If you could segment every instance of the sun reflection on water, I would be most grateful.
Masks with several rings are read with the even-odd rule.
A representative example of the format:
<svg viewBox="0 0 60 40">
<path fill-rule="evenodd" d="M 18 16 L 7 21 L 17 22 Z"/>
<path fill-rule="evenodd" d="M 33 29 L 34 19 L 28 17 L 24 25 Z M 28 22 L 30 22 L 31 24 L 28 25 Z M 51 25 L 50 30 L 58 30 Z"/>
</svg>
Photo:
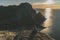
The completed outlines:
<svg viewBox="0 0 60 40">
<path fill-rule="evenodd" d="M 45 16 L 45 18 L 48 18 L 46 19 L 50 18 L 51 14 L 50 16 L 51 12 L 51 8 L 46 8 L 45 13 L 46 11 Z"/>
<path fill-rule="evenodd" d="M 51 12 L 52 12 L 51 8 L 46 8 L 45 12 L 45 16 L 46 20 L 44 23 L 44 26 L 47 27 L 51 26 L 52 25 L 52 21 L 51 16 L 52 16 Z"/>
<path fill-rule="evenodd" d="M 45 26 L 43 27 L 47 27 L 43 30 L 41 31 L 45 33 L 50 33 L 53 23 L 52 14 L 52 9 L 50 8 L 46 8 L 45 11 L 45 16 L 46 20 L 43 25 Z"/>
</svg>

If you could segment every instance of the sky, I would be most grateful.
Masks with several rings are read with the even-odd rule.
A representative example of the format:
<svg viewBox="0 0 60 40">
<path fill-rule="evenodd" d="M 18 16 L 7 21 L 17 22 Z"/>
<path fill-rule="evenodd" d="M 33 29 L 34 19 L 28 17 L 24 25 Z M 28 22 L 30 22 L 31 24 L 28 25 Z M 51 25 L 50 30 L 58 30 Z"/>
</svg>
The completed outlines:
<svg viewBox="0 0 60 40">
<path fill-rule="evenodd" d="M 17 5 L 23 2 L 35 3 L 43 3 L 47 1 L 48 0 L 0 0 L 0 5 Z M 53 0 L 56 4 L 60 4 L 60 0 Z"/>
</svg>

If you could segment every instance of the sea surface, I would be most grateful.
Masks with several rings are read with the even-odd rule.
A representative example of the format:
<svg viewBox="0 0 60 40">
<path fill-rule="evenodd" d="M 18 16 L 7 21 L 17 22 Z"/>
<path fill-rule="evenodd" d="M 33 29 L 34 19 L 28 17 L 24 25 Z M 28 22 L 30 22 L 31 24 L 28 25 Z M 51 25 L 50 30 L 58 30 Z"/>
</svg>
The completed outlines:
<svg viewBox="0 0 60 40">
<path fill-rule="evenodd" d="M 45 16 L 46 20 L 47 21 L 45 21 L 43 26 L 45 27 L 47 27 L 40 32 L 42 32 L 48 34 L 52 37 L 57 40 L 60 40 L 60 9 L 55 9 L 47 8 L 42 10 L 38 9 L 36 10 L 39 12 L 40 12 Z"/>
</svg>

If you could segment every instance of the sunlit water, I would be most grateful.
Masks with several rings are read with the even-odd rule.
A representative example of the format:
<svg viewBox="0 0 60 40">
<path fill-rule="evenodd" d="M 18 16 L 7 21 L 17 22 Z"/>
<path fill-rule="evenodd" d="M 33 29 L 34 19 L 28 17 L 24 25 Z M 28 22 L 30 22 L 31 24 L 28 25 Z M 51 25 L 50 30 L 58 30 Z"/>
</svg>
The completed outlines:
<svg viewBox="0 0 60 40">
<path fill-rule="evenodd" d="M 45 11 L 44 15 L 45 13 L 45 18 L 47 18 L 45 22 L 44 23 L 44 27 L 47 27 L 40 32 L 42 32 L 48 34 L 57 40 L 60 40 L 60 9 L 55 9 L 47 8 L 46 7 Z"/>
<path fill-rule="evenodd" d="M 56 9 L 46 8 L 47 9 L 39 10 L 40 9 L 36 10 L 39 12 L 39 11 L 43 13 L 43 15 L 47 18 L 45 22 L 44 23 L 44 27 L 47 27 L 40 32 L 42 32 L 48 34 L 57 40 L 60 40 L 60 9 Z"/>
<path fill-rule="evenodd" d="M 47 28 L 41 31 L 45 33 L 50 33 L 53 23 L 53 21 L 52 16 L 53 18 L 52 13 L 52 9 L 50 8 L 46 8 L 45 11 L 45 15 L 44 15 L 46 19 L 44 23 L 44 27 L 45 27 Z"/>
</svg>

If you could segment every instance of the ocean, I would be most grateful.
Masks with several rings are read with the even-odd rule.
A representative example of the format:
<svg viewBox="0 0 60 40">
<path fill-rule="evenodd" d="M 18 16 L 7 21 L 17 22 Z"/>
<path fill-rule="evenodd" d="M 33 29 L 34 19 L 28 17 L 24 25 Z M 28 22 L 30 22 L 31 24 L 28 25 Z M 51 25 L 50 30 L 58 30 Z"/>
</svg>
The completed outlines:
<svg viewBox="0 0 60 40">
<path fill-rule="evenodd" d="M 42 32 L 48 34 L 52 37 L 57 40 L 60 40 L 60 9 L 55 9 L 47 8 L 42 10 L 38 9 L 37 10 L 37 11 L 42 13 L 45 17 L 46 19 L 43 26 L 45 27 L 47 27 L 40 32 Z"/>
</svg>

